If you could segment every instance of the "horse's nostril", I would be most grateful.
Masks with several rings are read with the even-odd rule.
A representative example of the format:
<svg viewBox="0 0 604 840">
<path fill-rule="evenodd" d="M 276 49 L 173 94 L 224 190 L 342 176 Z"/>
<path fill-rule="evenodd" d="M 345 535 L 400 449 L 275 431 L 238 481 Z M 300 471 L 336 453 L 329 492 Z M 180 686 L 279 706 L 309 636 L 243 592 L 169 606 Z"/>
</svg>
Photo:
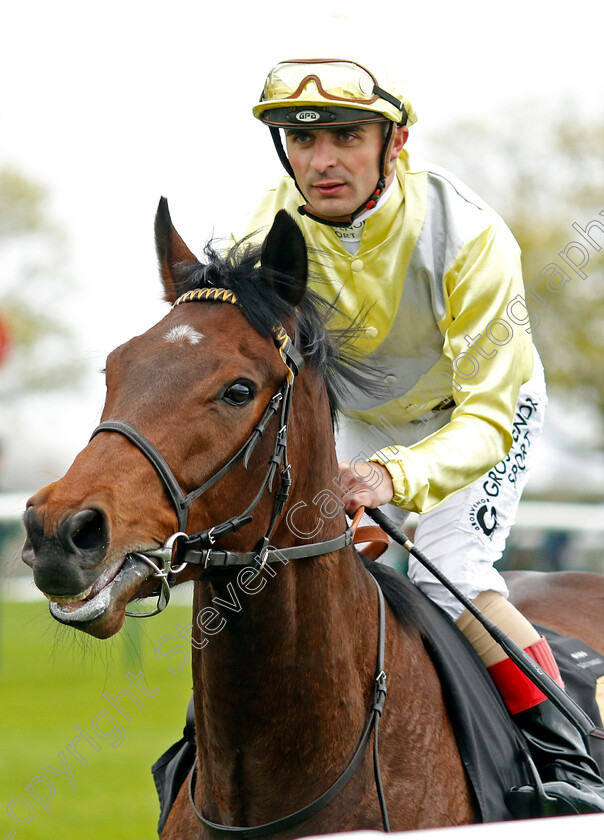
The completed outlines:
<svg viewBox="0 0 604 840">
<path fill-rule="evenodd" d="M 87 509 L 71 515 L 64 520 L 59 528 L 58 535 L 61 543 L 68 552 L 83 552 L 96 551 L 103 548 L 107 545 L 107 530 L 104 517 L 100 511 L 93 509 Z"/>
</svg>

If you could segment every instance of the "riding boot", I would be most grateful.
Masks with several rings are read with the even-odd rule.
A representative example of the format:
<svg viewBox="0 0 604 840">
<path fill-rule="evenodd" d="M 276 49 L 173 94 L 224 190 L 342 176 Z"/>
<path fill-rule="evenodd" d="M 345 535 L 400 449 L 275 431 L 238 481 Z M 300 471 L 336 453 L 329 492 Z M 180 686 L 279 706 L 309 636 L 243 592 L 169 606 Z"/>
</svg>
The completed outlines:
<svg viewBox="0 0 604 840">
<path fill-rule="evenodd" d="M 488 669 L 507 707 L 525 738 L 535 765 L 543 783 L 541 787 L 524 786 L 512 789 L 507 795 L 506 802 L 513 815 L 519 818 L 604 812 L 604 783 L 596 762 L 587 752 L 581 733 L 509 658 Z M 563 688 L 563 683 L 552 652 L 546 639 L 542 637 L 538 642 L 526 648 L 526 652 Z"/>
</svg>

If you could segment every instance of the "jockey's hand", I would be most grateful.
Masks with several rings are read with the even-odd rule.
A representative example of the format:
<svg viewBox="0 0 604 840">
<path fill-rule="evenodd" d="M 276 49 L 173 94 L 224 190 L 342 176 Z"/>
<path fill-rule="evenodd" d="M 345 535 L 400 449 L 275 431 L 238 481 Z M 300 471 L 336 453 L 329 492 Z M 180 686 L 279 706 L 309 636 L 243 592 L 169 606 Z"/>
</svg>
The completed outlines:
<svg viewBox="0 0 604 840">
<path fill-rule="evenodd" d="M 391 501 L 394 494 L 393 482 L 389 472 L 384 466 L 374 462 L 355 460 L 351 462 L 343 462 L 339 464 L 339 482 L 343 492 L 343 500 L 348 517 L 352 517 L 362 505 L 367 508 L 376 508 Z"/>
</svg>

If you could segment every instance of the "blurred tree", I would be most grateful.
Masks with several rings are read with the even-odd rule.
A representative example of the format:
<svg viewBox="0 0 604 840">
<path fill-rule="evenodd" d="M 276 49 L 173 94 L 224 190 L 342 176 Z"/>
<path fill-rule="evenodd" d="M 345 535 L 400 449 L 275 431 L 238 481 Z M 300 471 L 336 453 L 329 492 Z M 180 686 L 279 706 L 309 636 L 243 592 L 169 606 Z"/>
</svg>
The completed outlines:
<svg viewBox="0 0 604 840">
<path fill-rule="evenodd" d="M 582 114 L 572 103 L 557 102 L 555 108 L 542 101 L 513 107 L 480 122 L 458 123 L 430 139 L 426 156 L 454 172 L 504 217 L 522 248 L 524 276 L 535 341 L 543 358 L 550 394 L 573 406 L 578 404 L 593 406 L 604 421 L 604 154 L 604 113 L 599 105 L 599 116 Z"/>
<path fill-rule="evenodd" d="M 45 189 L 11 167 L 0 167 L 0 327 L 3 348 L 0 363 L 0 399 L 15 399 L 35 391 L 50 390 L 78 383 L 83 372 L 82 365 L 66 360 L 75 358 L 71 348 L 72 336 L 65 324 L 62 309 L 68 290 L 64 241 L 61 232 L 50 221 Z"/>
</svg>

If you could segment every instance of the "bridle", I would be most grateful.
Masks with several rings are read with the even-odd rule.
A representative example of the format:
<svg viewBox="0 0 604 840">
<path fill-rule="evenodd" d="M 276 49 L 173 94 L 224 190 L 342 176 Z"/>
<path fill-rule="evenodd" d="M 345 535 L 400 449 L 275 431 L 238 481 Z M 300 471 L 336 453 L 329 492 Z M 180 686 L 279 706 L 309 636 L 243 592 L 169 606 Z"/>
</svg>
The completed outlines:
<svg viewBox="0 0 604 840">
<path fill-rule="evenodd" d="M 145 455 L 157 472 L 176 511 L 178 528 L 161 547 L 129 554 L 151 566 L 160 582 L 160 592 L 155 610 L 149 612 L 126 612 L 129 616 L 148 617 L 156 614 L 167 606 L 175 576 L 189 564 L 204 567 L 253 566 L 259 573 L 266 564 L 322 555 L 337 550 L 353 543 L 353 529 L 349 528 L 335 538 L 315 543 L 276 549 L 270 546 L 270 538 L 287 501 L 291 484 L 291 468 L 287 456 L 287 439 L 294 381 L 304 364 L 303 357 L 282 325 L 278 324 L 272 328 L 272 336 L 287 369 L 286 377 L 245 442 L 223 466 L 200 486 L 187 494 L 183 491 L 164 457 L 148 439 L 130 423 L 120 420 L 110 420 L 100 423 L 92 433 L 91 439 L 101 432 L 112 432 L 122 434 Z M 255 497 L 243 512 L 203 531 L 190 535 L 186 531 L 190 506 L 221 479 L 239 462 L 247 469 L 251 454 L 277 414 L 280 420 L 267 470 Z M 251 552 L 237 552 L 215 549 L 218 540 L 237 531 L 253 519 L 253 512 L 266 489 L 271 493 L 279 469 L 279 485 L 273 496 L 273 507 L 269 524 L 264 536 Z M 172 307 L 195 301 L 214 301 L 238 304 L 237 296 L 231 290 L 212 287 L 204 287 L 187 292 L 176 300 Z"/>
<path fill-rule="evenodd" d="M 126 612 L 130 616 L 145 617 L 157 614 L 167 606 L 175 576 L 189 564 L 211 567 L 248 566 L 260 573 L 266 564 L 323 555 L 353 544 L 354 535 L 352 526 L 336 537 L 319 542 L 276 549 L 270 545 L 270 538 L 287 502 L 292 481 L 287 454 L 287 435 L 295 378 L 304 366 L 304 358 L 281 324 L 272 328 L 272 336 L 287 369 L 286 377 L 245 442 L 224 465 L 201 485 L 189 493 L 183 491 L 165 459 L 153 444 L 130 423 L 119 420 L 104 421 L 94 429 L 91 438 L 102 432 L 118 433 L 124 436 L 146 456 L 160 477 L 176 512 L 179 529 L 158 549 L 131 553 L 131 557 L 137 558 L 151 566 L 160 582 L 160 590 L 155 610 L 145 613 Z M 377 663 L 373 700 L 366 725 L 354 755 L 339 779 L 323 794 L 307 806 L 283 818 L 255 827 L 222 826 L 205 819 L 194 803 L 197 758 L 190 777 L 189 796 L 195 815 L 203 825 L 222 835 L 246 838 L 259 837 L 280 831 L 309 819 L 335 798 L 357 770 L 372 732 L 374 736 L 374 771 L 384 830 L 389 831 L 388 817 L 382 788 L 378 755 L 378 727 L 386 695 L 386 675 L 384 670 L 385 624 L 384 598 L 378 583 L 373 579 L 377 588 L 379 621 Z M 190 506 L 241 461 L 246 470 L 253 451 L 277 414 L 279 424 L 265 476 L 255 496 L 244 512 L 196 534 L 188 535 L 186 531 Z M 252 552 L 237 552 L 215 549 L 214 544 L 221 538 L 237 531 L 252 520 L 254 511 L 266 489 L 271 492 L 279 469 L 279 484 L 273 496 L 273 506 L 267 531 Z M 216 301 L 238 304 L 237 296 L 231 290 L 208 287 L 187 292 L 176 300 L 172 307 L 195 301 Z"/>
</svg>

